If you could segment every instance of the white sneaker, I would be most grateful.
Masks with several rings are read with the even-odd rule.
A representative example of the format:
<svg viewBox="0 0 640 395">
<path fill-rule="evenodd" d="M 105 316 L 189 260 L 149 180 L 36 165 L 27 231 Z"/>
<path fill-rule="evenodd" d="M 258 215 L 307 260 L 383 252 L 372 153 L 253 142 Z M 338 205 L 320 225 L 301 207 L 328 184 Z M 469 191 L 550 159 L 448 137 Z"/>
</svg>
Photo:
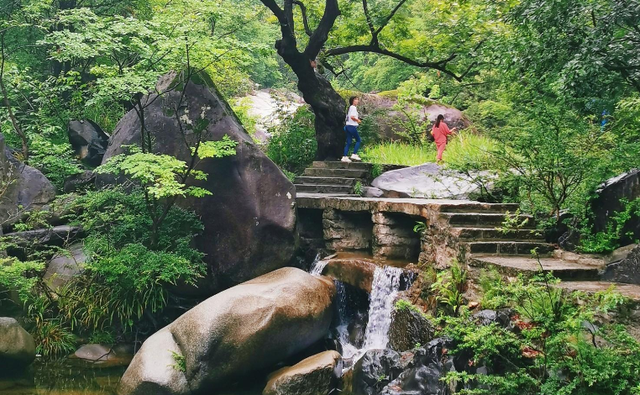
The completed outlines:
<svg viewBox="0 0 640 395">
<path fill-rule="evenodd" d="M 352 154 L 351 156 L 351 160 L 359 161 L 363 160 L 356 154 Z"/>
<path fill-rule="evenodd" d="M 347 163 L 351 163 L 352 162 L 347 156 L 343 156 L 341 160 L 341 162 Z"/>
</svg>

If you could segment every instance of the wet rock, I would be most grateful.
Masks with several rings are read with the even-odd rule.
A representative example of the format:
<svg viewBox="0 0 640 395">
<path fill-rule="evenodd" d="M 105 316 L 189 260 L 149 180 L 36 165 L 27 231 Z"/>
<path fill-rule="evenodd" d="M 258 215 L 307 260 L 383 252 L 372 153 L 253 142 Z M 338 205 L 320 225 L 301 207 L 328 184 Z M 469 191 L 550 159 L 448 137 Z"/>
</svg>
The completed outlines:
<svg viewBox="0 0 640 395">
<path fill-rule="evenodd" d="M 6 317 L 0 318 L 0 370 L 11 370 L 23 368 L 31 364 L 35 358 L 35 343 L 33 338 L 29 333 L 25 331 L 15 319 Z"/>
<path fill-rule="evenodd" d="M 448 385 L 440 380 L 448 373 L 456 369 L 454 358 L 448 354 L 453 347 L 453 343 L 449 339 L 443 338 L 439 338 L 433 340 L 423 348 L 416 350 L 412 361 L 409 368 L 401 373 L 397 378 L 384 387 L 380 393 L 386 395 L 450 395 L 452 392 Z"/>
<path fill-rule="evenodd" d="M 430 342 L 433 338 L 435 330 L 429 320 L 417 311 L 409 308 L 395 308 L 392 314 L 392 320 L 389 332 L 389 347 L 394 350 L 400 352 L 420 347 Z"/>
<path fill-rule="evenodd" d="M 602 277 L 603 280 L 608 281 L 633 284 L 640 284 L 640 245 L 631 245 L 615 251 L 610 258 L 611 262 L 606 267 L 605 272 Z"/>
<path fill-rule="evenodd" d="M 612 216 L 617 212 L 624 210 L 623 200 L 632 201 L 640 197 L 640 169 L 635 169 L 611 179 L 605 182 L 596 193 L 597 197 L 593 200 L 591 205 L 594 216 L 593 228 L 594 232 L 606 231 Z M 621 233 L 623 236 L 621 241 L 622 245 L 629 244 L 640 238 L 640 218 L 634 215 L 626 224 Z M 630 232 L 631 236 L 627 235 Z"/>
<path fill-rule="evenodd" d="M 161 78 L 156 90 L 165 93 L 159 97 L 155 94 L 143 98 L 142 103 L 146 105 L 145 122 L 147 129 L 154 131 L 154 152 L 171 155 L 183 160 L 191 160 L 191 151 L 184 139 L 192 146 L 196 144 L 197 134 L 189 131 L 183 134 L 185 119 L 192 123 L 206 126 L 202 133 L 203 141 L 219 141 L 226 135 L 237 142 L 236 155 L 224 158 L 204 159 L 195 167 L 208 175 L 207 180 L 193 181 L 193 184 L 210 191 L 212 195 L 199 198 L 182 199 L 179 204 L 186 209 L 194 211 L 203 221 L 204 231 L 195 244 L 205 255 L 204 259 L 209 267 L 209 288 L 199 287 L 203 294 L 210 294 L 264 274 L 287 265 L 293 257 L 297 244 L 295 197 L 295 188 L 283 173 L 261 150 L 253 141 L 220 93 L 216 89 L 209 77 L 202 73 L 196 75 L 185 85 L 184 74 L 170 73 Z M 140 120 L 133 109 L 121 119 L 111 137 L 103 162 L 116 155 L 125 152 L 125 145 L 140 144 Z M 98 176 L 98 183 L 115 182 L 111 177 Z M 175 113 L 177 105 L 183 121 L 179 124 Z"/>
<path fill-rule="evenodd" d="M 341 355 L 335 351 L 326 351 L 307 358 L 293 366 L 283 368 L 273 373 L 269 376 L 269 380 L 263 391 L 263 395 L 327 395 L 337 388 L 338 381 L 341 376 L 342 368 L 342 364 Z"/>
<path fill-rule="evenodd" d="M 90 120 L 71 120 L 68 125 L 68 133 L 69 141 L 73 148 L 77 156 L 81 161 L 90 166 L 100 166 L 108 144 L 109 136 L 94 122 Z"/>
<path fill-rule="evenodd" d="M 3 226 L 8 226 L 20 220 L 25 211 L 40 209 L 52 201 L 55 197 L 55 188 L 47 178 L 39 171 L 32 167 L 26 165 L 17 160 L 5 145 L 4 137 L 0 132 L 0 190 L 7 189 L 0 196 L 0 223 Z"/>
<path fill-rule="evenodd" d="M 377 265 L 373 262 L 367 259 L 351 258 L 335 258 L 330 260 L 325 267 L 322 274 L 369 293 L 371 292 L 373 278 Z"/>
<path fill-rule="evenodd" d="M 84 362 L 88 366 L 104 368 L 106 367 L 127 366 L 133 358 L 133 352 L 132 347 L 124 345 L 110 346 L 98 344 L 88 344 L 82 346 L 72 355 L 68 358 Z"/>
<path fill-rule="evenodd" d="M 82 273 L 84 264 L 87 259 L 82 243 L 77 243 L 72 245 L 71 245 L 65 253 L 59 253 L 54 256 L 49 263 L 43 279 L 50 288 L 55 291 L 69 282 L 73 277 Z"/>
<path fill-rule="evenodd" d="M 373 395 L 377 394 L 389 383 L 395 379 L 403 370 L 400 354 L 390 349 L 382 350 L 369 350 L 358 360 L 353 369 L 353 382 L 352 380 L 353 392 L 356 395 Z"/>
<path fill-rule="evenodd" d="M 96 175 L 93 171 L 87 170 L 84 172 L 70 176 L 64 182 L 63 188 L 65 193 L 69 193 L 74 192 L 85 190 L 91 188 L 95 182 L 96 178 Z"/>
<path fill-rule="evenodd" d="M 177 394 L 215 390 L 234 379 L 250 377 L 253 372 L 267 368 L 307 348 L 326 336 L 332 319 L 332 305 L 336 287 L 330 279 L 315 277 L 297 268 L 282 268 L 219 293 L 198 305 L 146 340 L 122 378 L 118 391 L 118 395 Z"/>
<path fill-rule="evenodd" d="M 468 176 L 464 174 L 445 169 L 434 163 L 430 163 L 416 166 L 386 172 L 372 181 L 372 186 L 378 188 L 384 192 L 384 197 L 404 198 L 457 199 L 462 200 L 469 199 L 471 195 L 481 192 L 479 185 Z M 473 177 L 479 176 L 490 177 L 489 173 L 477 174 Z"/>
</svg>

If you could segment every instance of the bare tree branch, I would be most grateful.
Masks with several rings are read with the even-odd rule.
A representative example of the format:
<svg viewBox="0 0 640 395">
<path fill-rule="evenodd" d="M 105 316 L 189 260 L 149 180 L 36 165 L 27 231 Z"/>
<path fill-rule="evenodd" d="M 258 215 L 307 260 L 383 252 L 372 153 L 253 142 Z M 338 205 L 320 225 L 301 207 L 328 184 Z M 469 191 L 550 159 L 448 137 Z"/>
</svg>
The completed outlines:
<svg viewBox="0 0 640 395">
<path fill-rule="evenodd" d="M 340 14 L 338 0 L 326 0 L 324 13 L 317 28 L 315 30 L 309 40 L 309 42 L 304 52 L 308 59 L 315 59 L 327 40 L 329 32 L 333 27 L 337 18 Z"/>
<path fill-rule="evenodd" d="M 293 4 L 298 5 L 301 11 L 305 33 L 310 37 L 311 37 L 313 33 L 309 26 L 306 7 L 302 1 L 297 0 L 293 0 Z"/>
</svg>

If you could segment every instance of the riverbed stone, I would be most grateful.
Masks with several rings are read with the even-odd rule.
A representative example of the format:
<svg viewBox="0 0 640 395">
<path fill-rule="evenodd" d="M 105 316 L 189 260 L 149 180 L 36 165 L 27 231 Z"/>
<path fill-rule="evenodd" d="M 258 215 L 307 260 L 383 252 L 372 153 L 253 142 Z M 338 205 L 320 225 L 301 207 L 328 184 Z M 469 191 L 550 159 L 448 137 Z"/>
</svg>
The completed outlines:
<svg viewBox="0 0 640 395">
<path fill-rule="evenodd" d="M 87 344 L 82 346 L 73 354 L 69 358 L 86 363 L 87 366 L 103 368 L 121 366 L 128 366 L 133 358 L 132 347 L 125 345 L 115 345 L 115 346 L 99 344 Z"/>
<path fill-rule="evenodd" d="M 155 153 L 174 156 L 183 161 L 191 161 L 191 147 L 196 144 L 199 135 L 192 128 L 203 127 L 201 134 L 203 141 L 218 141 L 227 136 L 237 143 L 235 155 L 223 158 L 209 158 L 200 160 L 195 168 L 207 174 L 207 180 L 190 180 L 188 184 L 206 189 L 212 194 L 199 198 L 191 197 L 179 200 L 177 205 L 195 212 L 202 221 L 205 229 L 195 242 L 209 268 L 208 285 L 197 287 L 204 297 L 216 292 L 259 276 L 289 264 L 295 253 L 297 241 L 295 195 L 295 188 L 283 173 L 254 142 L 206 73 L 196 73 L 188 82 L 184 73 L 169 73 L 161 78 L 156 90 L 162 95 L 153 94 L 141 99 L 145 108 L 145 124 L 147 129 L 153 132 L 153 149 Z M 132 110 L 120 120 L 110 139 L 103 163 L 114 156 L 125 152 L 126 146 L 139 144 L 141 137 L 139 116 Z M 124 182 L 101 174 L 97 184 Z"/>
<path fill-rule="evenodd" d="M 283 368 L 271 374 L 268 382 L 262 393 L 264 395 L 326 395 L 332 392 L 337 386 L 342 370 L 342 359 L 340 354 L 336 351 L 326 351 L 307 358 L 293 366 Z"/>
<path fill-rule="evenodd" d="M 201 303 L 146 340 L 124 375 L 118 389 L 118 395 L 135 395 L 162 394 L 175 395 L 216 390 L 231 380 L 250 376 L 254 372 L 271 366 L 302 351 L 326 336 L 332 320 L 333 311 L 332 305 L 336 290 L 332 280 L 322 277 L 315 277 L 299 269 L 286 267 L 277 270 L 223 291 Z"/>
<path fill-rule="evenodd" d="M 36 355 L 35 348 L 35 343 L 33 337 L 25 330 L 21 326 L 14 318 L 4 317 L 0 317 L 0 370 L 11 370 L 26 367 L 34 361 Z"/>
</svg>

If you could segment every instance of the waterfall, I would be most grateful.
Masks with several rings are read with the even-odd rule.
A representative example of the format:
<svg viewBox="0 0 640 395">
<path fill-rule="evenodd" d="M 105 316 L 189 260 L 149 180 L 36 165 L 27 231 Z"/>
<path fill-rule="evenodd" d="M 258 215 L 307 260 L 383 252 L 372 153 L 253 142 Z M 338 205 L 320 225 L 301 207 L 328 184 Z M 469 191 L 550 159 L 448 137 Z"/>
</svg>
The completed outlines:
<svg viewBox="0 0 640 395">
<path fill-rule="evenodd" d="M 375 349 L 385 349 L 389 341 L 388 334 L 391 323 L 391 316 L 394 306 L 394 302 L 400 287 L 400 281 L 403 271 L 399 268 L 385 266 L 384 268 L 376 268 L 372 285 L 372 290 L 370 295 L 369 318 L 366 329 L 365 337 L 364 350 Z"/>
<path fill-rule="evenodd" d="M 320 276 L 325 268 L 329 261 L 329 259 L 327 258 L 323 260 L 320 254 L 319 254 L 315 257 L 314 261 L 311 266 L 310 270 L 310 274 L 316 276 Z"/>
</svg>

